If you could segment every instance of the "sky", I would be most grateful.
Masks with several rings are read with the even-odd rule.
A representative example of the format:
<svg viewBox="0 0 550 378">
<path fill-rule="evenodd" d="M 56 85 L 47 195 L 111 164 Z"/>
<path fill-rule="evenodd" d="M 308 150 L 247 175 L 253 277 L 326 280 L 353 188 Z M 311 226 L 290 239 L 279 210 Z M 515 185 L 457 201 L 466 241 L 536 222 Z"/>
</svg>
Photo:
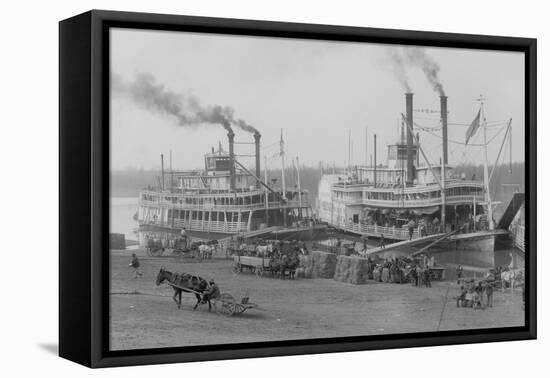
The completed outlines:
<svg viewBox="0 0 550 378">
<path fill-rule="evenodd" d="M 343 166 L 348 163 L 351 149 L 351 164 L 365 165 L 373 151 L 373 134 L 377 135 L 378 162 L 386 160 L 387 145 L 398 140 L 401 113 L 405 112 L 405 91 L 393 55 L 403 56 L 402 67 L 414 96 L 414 108 L 434 110 L 434 113 L 414 112 L 415 122 L 429 131 L 420 131 L 421 144 L 431 162 L 439 161 L 442 151 L 439 124 L 439 96 L 420 67 L 406 58 L 414 47 L 342 42 L 123 29 L 111 29 L 111 75 L 122 82 L 131 84 L 141 75 L 146 75 L 165 91 L 200 101 L 203 107 L 218 105 L 233 108 L 235 118 L 244 120 L 262 133 L 262 165 L 266 156 L 269 167 L 280 168 L 279 140 L 282 129 L 287 159 L 299 158 L 301 165 L 316 166 L 322 161 L 329 165 Z M 480 146 L 484 134 L 478 131 L 467 148 L 463 144 L 467 128 L 478 112 L 480 94 L 485 98 L 484 109 L 488 123 L 487 136 L 490 141 L 488 152 L 489 164 L 493 164 L 500 148 L 508 120 L 512 119 L 511 155 L 514 161 L 524 161 L 524 53 L 450 48 L 426 48 L 421 50 L 439 66 L 438 77 L 448 98 L 449 146 L 449 163 L 456 166 L 469 163 L 480 164 L 483 154 Z M 113 88 L 111 99 L 111 168 L 115 170 L 128 169 L 160 169 L 160 153 L 168 157 L 172 151 L 174 169 L 191 169 L 204 167 L 203 155 L 220 143 L 227 150 L 226 130 L 219 124 L 182 125 L 176 117 L 156 110 Z M 254 142 L 251 134 L 234 127 L 237 142 Z M 253 145 L 236 145 L 236 154 L 247 155 L 253 154 Z M 252 165 L 252 158 L 240 157 L 243 163 Z M 502 155 L 501 162 L 509 160 L 509 155 Z M 510 145 L 505 143 L 506 154 Z"/>
</svg>

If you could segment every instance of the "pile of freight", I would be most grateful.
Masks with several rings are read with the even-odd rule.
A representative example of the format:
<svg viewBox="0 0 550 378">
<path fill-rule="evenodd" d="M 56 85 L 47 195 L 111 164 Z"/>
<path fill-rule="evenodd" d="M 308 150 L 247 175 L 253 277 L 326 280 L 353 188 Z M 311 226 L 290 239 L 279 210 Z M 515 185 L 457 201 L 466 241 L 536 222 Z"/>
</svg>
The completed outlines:
<svg viewBox="0 0 550 378">
<path fill-rule="evenodd" d="M 296 272 L 297 277 L 308 278 L 333 278 L 335 273 L 337 262 L 337 256 L 331 253 L 318 251 L 312 251 L 309 256 L 300 256 L 300 264 L 301 268 Z"/>
<path fill-rule="evenodd" d="M 333 275 L 334 280 L 355 284 L 365 284 L 369 278 L 369 261 L 366 259 L 354 256 L 348 256 L 342 255 L 337 257 L 337 262 L 334 277 Z"/>
</svg>

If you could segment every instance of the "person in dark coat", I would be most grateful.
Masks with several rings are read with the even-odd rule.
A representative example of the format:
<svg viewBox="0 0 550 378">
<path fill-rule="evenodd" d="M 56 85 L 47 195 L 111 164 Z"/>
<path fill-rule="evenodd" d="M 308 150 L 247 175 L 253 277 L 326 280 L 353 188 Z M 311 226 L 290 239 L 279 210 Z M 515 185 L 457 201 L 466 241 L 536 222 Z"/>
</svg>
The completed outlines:
<svg viewBox="0 0 550 378">
<path fill-rule="evenodd" d="M 461 292 L 459 296 L 457 298 L 457 303 L 456 301 L 457 307 L 463 307 L 465 306 L 467 290 L 464 286 L 461 286 L 460 288 Z"/>
<path fill-rule="evenodd" d="M 430 270 L 427 266 L 424 270 L 424 278 L 425 286 L 431 288 L 431 275 Z"/>
<path fill-rule="evenodd" d="M 410 271 L 411 285 L 414 286 L 418 286 L 418 281 L 416 269 L 414 266 Z"/>
<path fill-rule="evenodd" d="M 213 299 L 220 297 L 221 293 L 219 288 L 215 282 L 214 280 L 210 280 L 209 283 L 209 287 L 204 293 L 202 302 L 205 303 L 210 300 Z"/>
<path fill-rule="evenodd" d="M 463 273 L 463 269 L 462 265 L 459 264 L 456 269 L 457 280 L 457 284 L 460 284 L 460 281 L 462 277 Z"/>
<path fill-rule="evenodd" d="M 132 259 L 129 265 L 129 266 L 133 268 L 134 274 L 134 278 L 138 278 L 138 277 L 143 275 L 143 274 L 140 269 L 140 263 L 138 258 L 134 252 L 132 255 Z"/>
</svg>

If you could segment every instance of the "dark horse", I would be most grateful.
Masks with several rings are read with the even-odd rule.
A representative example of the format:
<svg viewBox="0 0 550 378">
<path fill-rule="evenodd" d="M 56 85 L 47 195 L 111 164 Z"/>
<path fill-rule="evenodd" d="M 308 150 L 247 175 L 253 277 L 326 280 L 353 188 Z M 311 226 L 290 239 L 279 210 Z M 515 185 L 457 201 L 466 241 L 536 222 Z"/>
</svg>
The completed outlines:
<svg viewBox="0 0 550 378">
<path fill-rule="evenodd" d="M 183 273 L 181 274 L 173 273 L 161 268 L 157 276 L 156 283 L 157 286 L 165 281 L 169 282 L 174 290 L 173 300 L 176 302 L 178 309 L 181 308 L 181 304 L 182 292 L 186 292 L 195 294 L 197 301 L 193 309 L 194 311 L 202 301 L 201 294 L 208 289 L 209 285 L 207 281 L 201 277 Z M 210 300 L 207 300 L 209 307 L 209 312 L 211 309 L 211 305 Z"/>
</svg>

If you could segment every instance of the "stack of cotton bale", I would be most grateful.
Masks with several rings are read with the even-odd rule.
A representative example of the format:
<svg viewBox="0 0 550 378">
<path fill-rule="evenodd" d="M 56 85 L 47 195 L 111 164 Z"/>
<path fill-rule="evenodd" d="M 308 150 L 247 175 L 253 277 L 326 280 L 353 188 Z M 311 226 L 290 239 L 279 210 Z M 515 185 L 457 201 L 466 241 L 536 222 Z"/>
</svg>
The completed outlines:
<svg viewBox="0 0 550 378">
<path fill-rule="evenodd" d="M 337 264 L 335 270 L 334 279 L 338 281 L 350 283 L 355 284 L 363 284 L 367 282 L 368 278 L 368 273 L 369 267 L 368 260 L 366 259 L 354 256 L 338 256 L 337 260 Z"/>
</svg>

